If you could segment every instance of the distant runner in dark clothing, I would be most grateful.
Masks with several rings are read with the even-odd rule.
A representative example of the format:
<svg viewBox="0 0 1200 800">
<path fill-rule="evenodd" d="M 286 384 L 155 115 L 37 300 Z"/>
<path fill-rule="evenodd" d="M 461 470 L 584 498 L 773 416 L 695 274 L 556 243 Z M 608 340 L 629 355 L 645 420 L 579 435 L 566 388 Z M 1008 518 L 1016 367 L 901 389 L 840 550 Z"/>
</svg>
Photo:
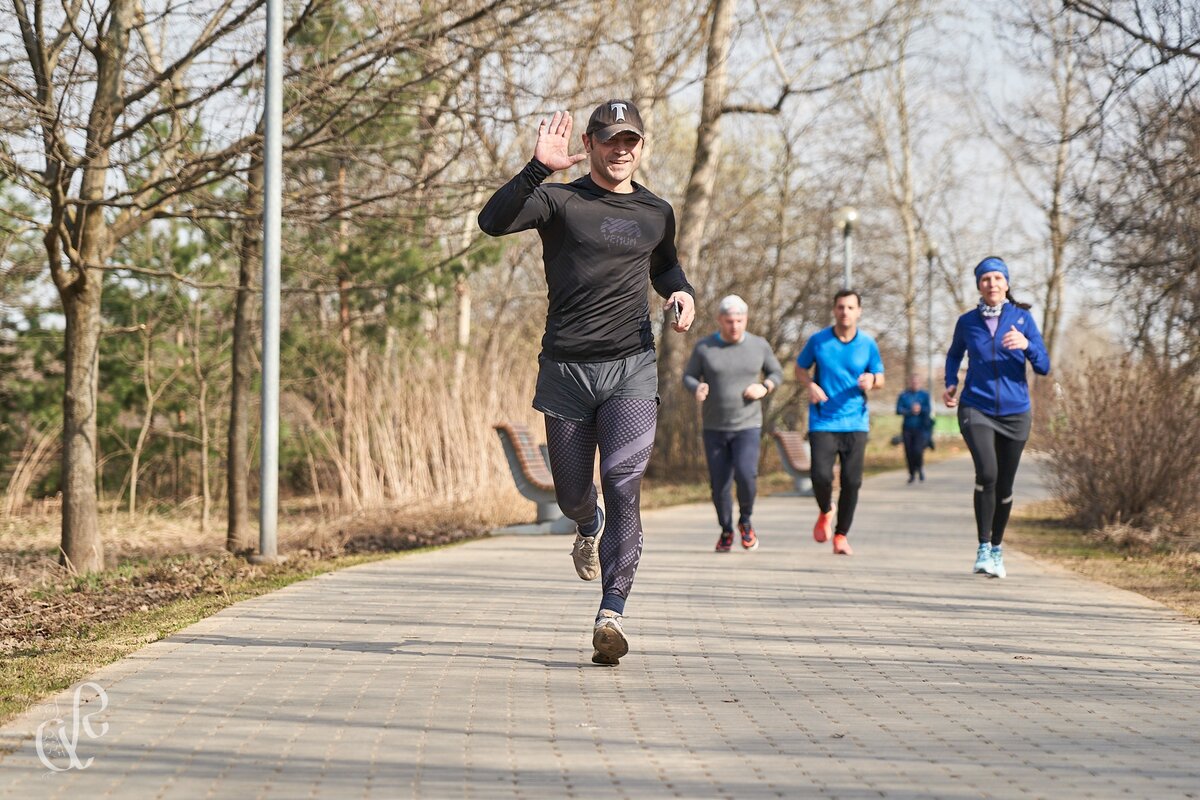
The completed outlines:
<svg viewBox="0 0 1200 800">
<path fill-rule="evenodd" d="M 533 406 L 545 415 L 550 464 L 559 506 L 579 527 L 572 554 L 578 575 L 586 581 L 602 576 L 603 596 L 593 630 L 593 663 L 615 665 L 629 650 L 621 619 L 641 555 L 640 482 L 651 454 L 657 419 L 657 374 L 647 289 L 650 283 L 672 311 L 674 331 L 686 332 L 694 319 L 694 292 L 683 273 L 675 249 L 675 220 L 672 206 L 632 180 L 643 150 L 644 127 L 637 108 L 629 101 L 609 100 L 595 108 L 582 138 L 585 154 L 567 155 L 573 121 L 565 111 L 540 122 L 534 158 L 489 200 L 478 217 L 481 229 L 493 237 L 535 228 L 541 236 L 549 302 Z M 587 159 L 590 173 L 568 184 L 542 184 L 551 174 Z M 607 515 L 599 507 L 592 475 L 597 447 Z"/>
<path fill-rule="evenodd" d="M 903 417 L 902 428 L 902 437 L 909 476 L 908 482 L 912 483 L 917 477 L 921 481 L 925 480 L 923 466 L 924 450 L 932 434 L 931 399 L 927 391 L 921 390 L 921 379 L 915 375 L 910 375 L 907 382 L 907 389 L 899 395 L 895 412 Z"/>
</svg>

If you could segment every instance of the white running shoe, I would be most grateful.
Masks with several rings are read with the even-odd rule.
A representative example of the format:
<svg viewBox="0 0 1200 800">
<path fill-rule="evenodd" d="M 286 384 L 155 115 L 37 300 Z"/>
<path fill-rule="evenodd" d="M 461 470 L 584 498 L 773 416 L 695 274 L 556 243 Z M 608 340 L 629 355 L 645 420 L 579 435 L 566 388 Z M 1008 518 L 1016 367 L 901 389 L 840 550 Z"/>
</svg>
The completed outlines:
<svg viewBox="0 0 1200 800">
<path fill-rule="evenodd" d="M 992 577 L 1001 578 L 1005 578 L 1007 574 L 1003 559 L 1002 547 L 991 547 L 991 561 L 986 573 Z"/>
<path fill-rule="evenodd" d="M 593 663 L 603 665 L 614 666 L 618 665 L 620 659 L 629 652 L 629 644 L 621 624 L 622 616 L 610 610 L 606 609 L 600 611 L 596 619 L 593 634 L 593 642 L 594 652 L 592 658 Z"/>
<path fill-rule="evenodd" d="M 992 559 L 990 544 L 984 542 L 978 546 L 977 555 L 973 569 L 974 574 L 989 574 L 989 568 Z"/>
</svg>

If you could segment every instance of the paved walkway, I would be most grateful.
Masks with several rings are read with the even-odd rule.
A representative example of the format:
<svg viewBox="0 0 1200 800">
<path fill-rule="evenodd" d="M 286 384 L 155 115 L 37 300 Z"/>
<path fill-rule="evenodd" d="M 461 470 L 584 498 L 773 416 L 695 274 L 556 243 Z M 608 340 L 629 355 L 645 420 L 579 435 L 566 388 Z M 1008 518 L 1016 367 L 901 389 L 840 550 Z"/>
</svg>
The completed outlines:
<svg viewBox="0 0 1200 800">
<path fill-rule="evenodd" d="M 627 619 L 634 649 L 617 670 L 590 666 L 589 629 L 598 589 L 573 577 L 567 537 L 501 538 L 342 571 L 231 608 L 98 673 L 109 706 L 90 720 L 99 739 L 77 734 L 77 757 L 92 767 L 53 774 L 39 763 L 31 734 L 49 714 L 44 707 L 0 732 L 17 749 L 0 759 L 0 797 L 581 797 L 1200 797 L 1200 629 L 1150 601 L 1012 555 L 1004 582 L 970 575 L 973 543 L 968 465 L 958 461 L 932 467 L 927 484 L 908 487 L 895 472 L 869 479 L 863 492 L 853 558 L 836 558 L 810 540 L 811 499 L 764 498 L 755 517 L 764 543 L 757 553 L 714 554 L 711 511 L 700 505 L 648 513 L 645 556 Z M 1032 464 L 1018 481 L 1018 502 L 1039 492 Z M 72 698 L 57 701 L 69 714 Z"/>
</svg>

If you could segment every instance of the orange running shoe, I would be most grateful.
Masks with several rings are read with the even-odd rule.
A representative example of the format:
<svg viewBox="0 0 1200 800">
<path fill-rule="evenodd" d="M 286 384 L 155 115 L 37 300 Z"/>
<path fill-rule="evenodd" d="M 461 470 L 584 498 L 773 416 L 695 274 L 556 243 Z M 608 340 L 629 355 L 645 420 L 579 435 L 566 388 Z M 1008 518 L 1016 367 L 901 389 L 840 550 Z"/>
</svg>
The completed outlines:
<svg viewBox="0 0 1200 800">
<path fill-rule="evenodd" d="M 836 505 L 832 505 L 829 512 L 819 514 L 818 518 L 813 528 L 813 536 L 815 541 L 819 543 L 823 543 L 827 541 L 832 534 L 836 511 Z"/>
<path fill-rule="evenodd" d="M 836 555 L 844 555 L 848 556 L 853 555 L 852 549 L 848 542 L 847 535 L 838 533 L 833 538 L 833 553 Z"/>
<path fill-rule="evenodd" d="M 745 550 L 753 550 L 758 548 L 758 538 L 750 523 L 739 523 L 738 528 L 741 538 L 741 544 Z"/>
</svg>

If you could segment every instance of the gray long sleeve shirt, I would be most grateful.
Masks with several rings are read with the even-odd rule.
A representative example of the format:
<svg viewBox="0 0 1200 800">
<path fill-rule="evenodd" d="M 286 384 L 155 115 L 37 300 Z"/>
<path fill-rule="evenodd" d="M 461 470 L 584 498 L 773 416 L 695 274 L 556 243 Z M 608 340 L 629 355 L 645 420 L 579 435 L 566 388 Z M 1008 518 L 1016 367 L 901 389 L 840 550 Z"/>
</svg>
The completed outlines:
<svg viewBox="0 0 1200 800">
<path fill-rule="evenodd" d="M 738 343 L 726 343 L 717 332 L 697 343 L 684 371 L 683 384 L 693 395 L 701 382 L 709 384 L 709 393 L 702 407 L 703 427 L 707 430 L 737 431 L 762 426 L 761 400 L 747 400 L 742 395 L 747 387 L 762 380 L 770 380 L 776 388 L 783 382 L 782 369 L 768 342 L 761 337 L 746 332 Z"/>
</svg>

